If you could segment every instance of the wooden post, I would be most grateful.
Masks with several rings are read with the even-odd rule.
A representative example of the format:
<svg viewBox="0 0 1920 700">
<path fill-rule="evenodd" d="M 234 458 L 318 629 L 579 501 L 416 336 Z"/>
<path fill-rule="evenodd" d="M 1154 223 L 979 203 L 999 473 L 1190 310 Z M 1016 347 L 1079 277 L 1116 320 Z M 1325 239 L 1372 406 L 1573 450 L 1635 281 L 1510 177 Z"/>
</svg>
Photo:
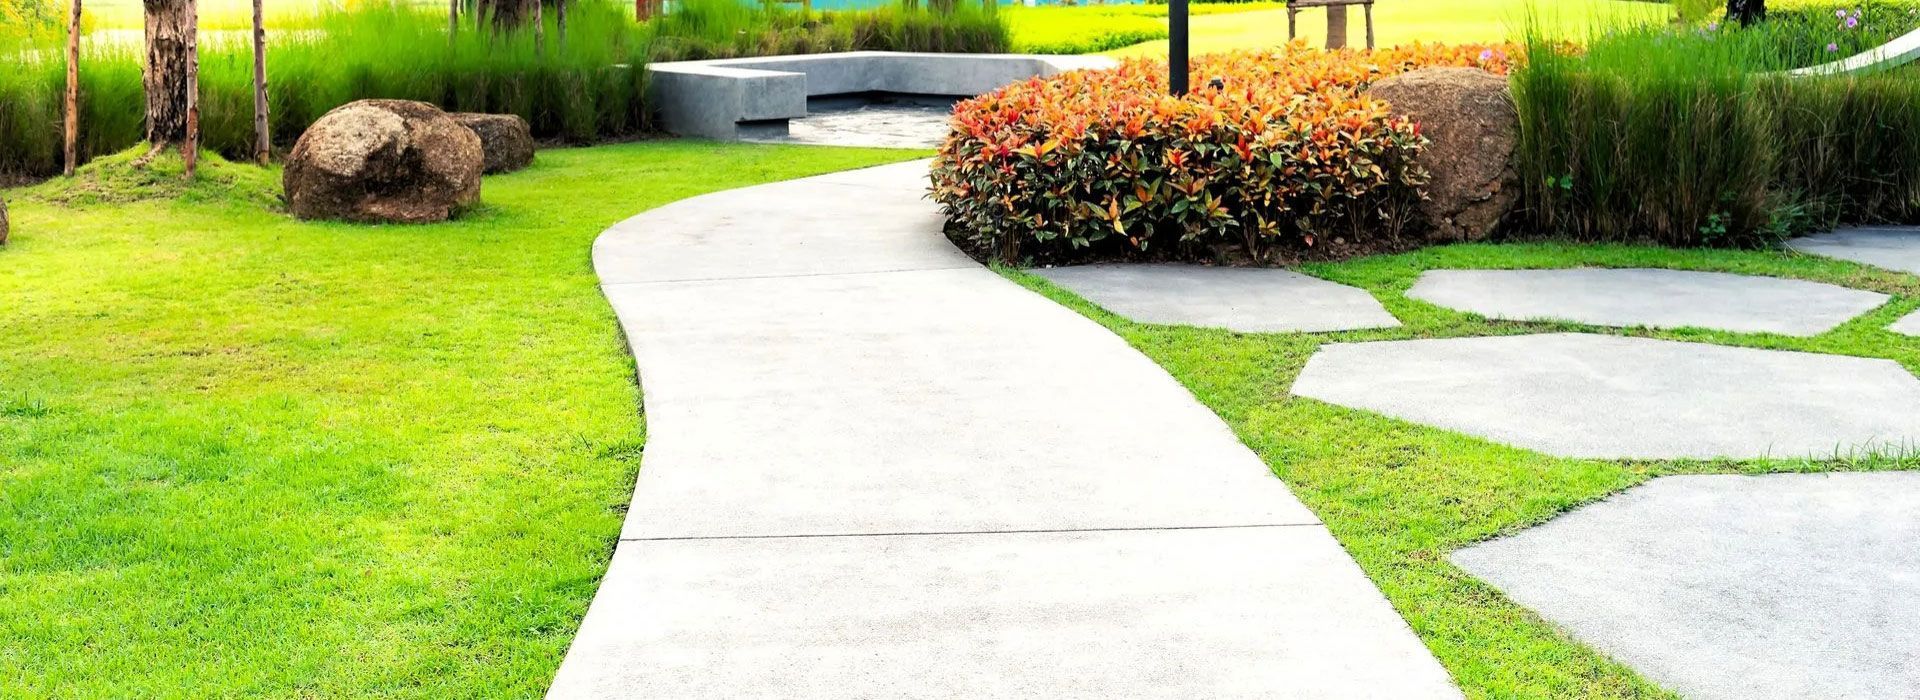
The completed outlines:
<svg viewBox="0 0 1920 700">
<path fill-rule="evenodd" d="M 533 0 L 533 15 L 532 19 L 536 56 L 544 53 L 544 21 L 543 14 L 545 0 Z"/>
<path fill-rule="evenodd" d="M 1348 8 L 1344 5 L 1328 5 L 1325 9 L 1327 16 L 1327 31 L 1325 47 L 1329 49 L 1345 48 L 1347 42 Z"/>
<path fill-rule="evenodd" d="M 197 172 L 197 153 L 199 149 L 200 125 L 198 90 L 197 11 L 197 3 L 190 0 L 187 7 L 189 30 L 186 35 L 187 68 L 185 77 L 187 85 L 186 135 L 182 143 L 185 177 L 192 180 Z"/>
<path fill-rule="evenodd" d="M 1170 30 L 1169 53 L 1169 84 L 1171 95 L 1182 96 L 1188 94 L 1189 70 L 1189 0 L 1169 0 L 1169 26 Z"/>
<path fill-rule="evenodd" d="M 82 0 L 72 0 L 67 51 L 67 64 L 64 127 L 64 174 L 71 177 L 77 168 L 78 92 L 78 69 L 82 8 Z"/>
<path fill-rule="evenodd" d="M 449 0 L 449 33 L 450 37 L 457 33 L 458 27 L 458 19 L 460 11 L 461 0 Z"/>
<path fill-rule="evenodd" d="M 567 36 L 567 4 L 568 0 L 556 0 L 556 20 L 559 44 L 564 47 Z"/>
<path fill-rule="evenodd" d="M 264 29 L 263 0 L 253 0 L 254 104 L 254 122 L 256 134 L 255 158 L 259 165 L 266 166 L 270 163 L 271 149 L 269 118 L 268 86 L 265 63 L 266 34 Z"/>
<path fill-rule="evenodd" d="M 1373 2 L 1368 2 L 1363 5 L 1365 18 L 1366 30 L 1367 47 L 1370 51 L 1375 48 L 1375 41 L 1374 26 L 1372 14 Z"/>
<path fill-rule="evenodd" d="M 1288 21 L 1289 43 L 1297 38 L 1297 17 L 1299 10 L 1290 6 L 1287 9 Z"/>
</svg>

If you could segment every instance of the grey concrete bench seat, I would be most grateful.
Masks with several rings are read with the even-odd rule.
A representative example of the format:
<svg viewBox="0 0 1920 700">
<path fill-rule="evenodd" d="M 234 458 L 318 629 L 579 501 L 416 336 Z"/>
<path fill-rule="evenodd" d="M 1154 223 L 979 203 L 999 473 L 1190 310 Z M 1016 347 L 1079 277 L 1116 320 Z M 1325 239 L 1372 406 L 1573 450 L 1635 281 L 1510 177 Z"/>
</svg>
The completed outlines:
<svg viewBox="0 0 1920 700">
<path fill-rule="evenodd" d="M 855 52 L 650 63 L 649 99 L 658 107 L 663 128 L 671 133 L 729 140 L 739 140 L 741 123 L 778 126 L 787 120 L 808 116 L 808 98 L 869 93 L 951 96 L 974 96 L 1017 81 L 1086 68 L 1103 68 L 1115 65 L 1113 59 L 1096 56 L 1049 56 L 1043 55 L 912 53 L 867 51 Z"/>
</svg>

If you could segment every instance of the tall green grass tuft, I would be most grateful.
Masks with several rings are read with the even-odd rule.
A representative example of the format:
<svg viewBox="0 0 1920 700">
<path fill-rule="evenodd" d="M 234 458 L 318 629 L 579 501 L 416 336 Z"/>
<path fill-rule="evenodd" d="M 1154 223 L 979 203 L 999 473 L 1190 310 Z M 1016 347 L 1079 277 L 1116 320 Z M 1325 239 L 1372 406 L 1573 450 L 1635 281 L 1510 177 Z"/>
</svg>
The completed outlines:
<svg viewBox="0 0 1920 700">
<path fill-rule="evenodd" d="M 1600 34 L 1582 51 L 1532 32 L 1527 41 L 1528 62 L 1511 77 L 1521 130 L 1518 157 L 1523 199 L 1520 225 L 1529 233 L 1608 241 L 1651 240 L 1671 245 L 1758 246 L 1807 230 L 1851 222 L 1914 221 L 1920 212 L 1920 143 L 1920 73 L 1906 70 L 1851 77 L 1785 77 L 1777 71 L 1817 62 L 1826 51 L 1782 50 L 1803 25 L 1764 23 L 1748 30 L 1723 27 L 1647 27 Z"/>
<path fill-rule="evenodd" d="M 450 110 L 514 113 L 527 119 L 537 137 L 581 141 L 635 134 L 647 125 L 642 65 L 649 54 L 649 32 L 627 20 L 623 6 L 589 1 L 572 9 L 564 43 L 549 18 L 544 47 L 537 49 L 531 28 L 504 32 L 464 30 L 450 37 L 443 16 L 394 5 L 374 4 L 322 14 L 313 29 L 271 35 L 267 61 L 271 100 L 271 126 L 278 146 L 288 146 L 315 120 L 337 106 L 365 97 L 428 101 Z M 64 63 L 59 45 L 35 40 L 0 50 L 6 64 L 0 72 L 0 173 L 43 175 L 59 171 Z M 144 100 L 136 41 L 85 43 L 81 69 L 80 150 L 85 160 L 123 150 L 142 140 Z M 242 33 L 204 36 L 201 46 L 202 141 L 206 148 L 237 158 L 249 153 L 253 139 L 251 47 Z"/>
<path fill-rule="evenodd" d="M 739 0 L 682 0 L 668 14 L 653 21 L 657 60 L 694 60 L 750 56 L 869 50 L 965 53 L 995 53 L 1007 51 L 1012 44 L 1006 19 L 979 3 L 959 4 L 943 10 L 923 9 L 918 3 L 884 6 L 870 9 L 815 12 L 773 4 L 753 4 Z"/>
</svg>

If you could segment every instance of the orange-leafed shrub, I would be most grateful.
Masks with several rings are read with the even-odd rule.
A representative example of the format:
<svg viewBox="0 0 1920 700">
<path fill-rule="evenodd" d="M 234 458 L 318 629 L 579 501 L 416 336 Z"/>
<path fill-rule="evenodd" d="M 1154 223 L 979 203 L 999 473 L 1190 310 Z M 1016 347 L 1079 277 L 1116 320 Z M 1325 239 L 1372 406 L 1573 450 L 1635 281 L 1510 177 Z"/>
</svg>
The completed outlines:
<svg viewBox="0 0 1920 700">
<path fill-rule="evenodd" d="M 1417 125 L 1392 114 L 1387 104 L 1360 94 L 1368 83 L 1386 76 L 1431 66 L 1475 66 L 1506 73 L 1509 47 L 1420 45 L 1390 49 L 1321 51 L 1297 43 L 1269 52 L 1244 52 L 1200 57 L 1192 65 L 1189 95 L 1168 96 L 1165 62 L 1133 59 L 1112 70 L 1080 71 L 1018 83 L 958 104 L 933 169 L 933 195 L 959 233 L 980 249 L 1009 261 L 1035 254 L 1057 259 L 1155 249 L 1198 250 L 1223 242 L 1260 258 L 1279 245 L 1312 245 L 1331 236 L 1398 236 L 1428 175 L 1413 160 L 1425 144 Z"/>
</svg>

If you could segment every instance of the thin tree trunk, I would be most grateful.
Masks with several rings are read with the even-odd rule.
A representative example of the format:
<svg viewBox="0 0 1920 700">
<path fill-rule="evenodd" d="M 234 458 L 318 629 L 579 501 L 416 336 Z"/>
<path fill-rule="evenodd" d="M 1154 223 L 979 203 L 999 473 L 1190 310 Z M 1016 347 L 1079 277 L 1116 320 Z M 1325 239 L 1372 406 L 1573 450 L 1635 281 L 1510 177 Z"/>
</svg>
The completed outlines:
<svg viewBox="0 0 1920 700">
<path fill-rule="evenodd" d="M 532 0 L 532 21 L 536 55 L 542 54 L 544 50 L 544 27 L 543 14 L 544 2 L 540 0 Z"/>
<path fill-rule="evenodd" d="M 82 0 L 72 0 L 67 51 L 67 66 L 64 123 L 64 174 L 71 177 L 77 168 L 78 104 L 78 68 L 82 10 Z"/>
<path fill-rule="evenodd" d="M 194 0 L 144 0 L 145 13 L 146 63 L 143 83 L 146 95 L 146 141 L 156 149 L 184 143 L 188 139 L 190 110 L 194 107 L 192 73 L 196 13 Z"/>
<path fill-rule="evenodd" d="M 265 54 L 266 40 L 263 12 L 263 0 L 253 0 L 253 15 L 254 29 L 253 38 L 254 60 L 254 122 L 256 134 L 255 159 L 261 166 L 270 164 L 271 148 L 268 91 Z"/>
<path fill-rule="evenodd" d="M 200 134 L 200 121 L 198 93 L 197 3 L 192 0 L 187 0 L 187 10 L 189 31 L 187 35 L 187 70 L 185 78 L 187 87 L 186 135 L 181 145 L 185 177 L 190 180 L 196 176 Z"/>
<path fill-rule="evenodd" d="M 567 36 L 567 0 L 556 0 L 556 20 L 559 45 L 564 48 Z"/>
<path fill-rule="evenodd" d="M 461 0 L 449 0 L 449 33 L 450 37 L 458 32 L 458 22 Z"/>
<path fill-rule="evenodd" d="M 1344 48 L 1347 44 L 1348 7 L 1343 5 L 1326 7 L 1327 25 L 1326 48 L 1331 49 Z"/>
</svg>

